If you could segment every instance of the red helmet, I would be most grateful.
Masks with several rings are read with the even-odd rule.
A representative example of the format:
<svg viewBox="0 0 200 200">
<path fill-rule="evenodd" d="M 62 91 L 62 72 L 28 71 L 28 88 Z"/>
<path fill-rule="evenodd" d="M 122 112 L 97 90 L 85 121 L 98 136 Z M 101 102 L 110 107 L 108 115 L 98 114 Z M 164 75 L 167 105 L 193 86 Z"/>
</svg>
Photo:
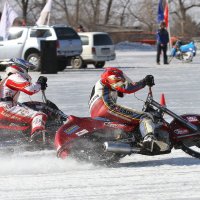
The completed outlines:
<svg viewBox="0 0 200 200">
<path fill-rule="evenodd" d="M 101 79 L 102 83 L 108 85 L 106 86 L 110 86 L 111 88 L 115 89 L 115 85 L 119 83 L 123 83 L 125 82 L 125 78 L 122 71 L 117 68 L 113 67 L 108 67 L 108 69 L 107 67 L 101 76 Z"/>
</svg>

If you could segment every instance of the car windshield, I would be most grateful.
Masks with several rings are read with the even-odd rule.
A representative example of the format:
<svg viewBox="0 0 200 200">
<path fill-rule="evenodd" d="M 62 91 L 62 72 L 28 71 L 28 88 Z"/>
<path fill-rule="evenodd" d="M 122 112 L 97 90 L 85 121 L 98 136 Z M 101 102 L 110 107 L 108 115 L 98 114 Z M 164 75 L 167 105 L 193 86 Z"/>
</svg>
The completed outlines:
<svg viewBox="0 0 200 200">
<path fill-rule="evenodd" d="M 111 38 L 106 34 L 96 34 L 98 35 L 94 35 L 94 46 L 111 45 L 113 44 Z"/>
<path fill-rule="evenodd" d="M 54 27 L 57 37 L 59 40 L 72 39 L 80 39 L 78 35 L 72 28 L 64 27 Z"/>
</svg>

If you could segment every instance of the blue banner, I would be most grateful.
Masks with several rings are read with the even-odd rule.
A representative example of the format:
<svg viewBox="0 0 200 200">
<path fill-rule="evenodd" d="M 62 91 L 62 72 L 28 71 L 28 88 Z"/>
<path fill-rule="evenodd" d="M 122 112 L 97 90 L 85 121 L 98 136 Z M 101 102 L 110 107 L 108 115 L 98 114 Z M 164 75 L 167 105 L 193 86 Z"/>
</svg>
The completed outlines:
<svg viewBox="0 0 200 200">
<path fill-rule="evenodd" d="M 159 0 L 158 9 L 157 22 L 159 23 L 164 20 L 164 15 L 163 2 L 162 0 Z"/>
</svg>

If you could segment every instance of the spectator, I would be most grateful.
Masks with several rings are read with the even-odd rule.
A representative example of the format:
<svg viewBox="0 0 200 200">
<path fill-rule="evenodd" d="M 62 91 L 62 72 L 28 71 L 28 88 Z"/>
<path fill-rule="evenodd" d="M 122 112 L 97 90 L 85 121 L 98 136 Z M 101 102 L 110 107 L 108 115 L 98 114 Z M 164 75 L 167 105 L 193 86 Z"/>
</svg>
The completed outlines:
<svg viewBox="0 0 200 200">
<path fill-rule="evenodd" d="M 82 25 L 78 25 L 77 28 L 77 32 L 85 32 L 85 31 Z"/>
<path fill-rule="evenodd" d="M 157 60 L 156 60 L 158 65 L 159 63 L 160 65 L 160 57 L 162 51 L 163 53 L 163 58 L 164 64 L 168 64 L 167 53 L 167 46 L 169 42 L 169 35 L 167 29 L 166 31 L 166 26 L 165 22 L 161 22 L 160 27 L 160 29 L 158 31 L 156 37 L 157 35 Z"/>
</svg>

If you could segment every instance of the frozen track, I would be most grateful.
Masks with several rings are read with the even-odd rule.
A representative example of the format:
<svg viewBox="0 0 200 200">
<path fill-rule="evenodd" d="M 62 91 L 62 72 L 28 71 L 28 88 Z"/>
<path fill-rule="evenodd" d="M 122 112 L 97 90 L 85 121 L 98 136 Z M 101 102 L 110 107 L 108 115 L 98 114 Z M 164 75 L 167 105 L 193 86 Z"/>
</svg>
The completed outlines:
<svg viewBox="0 0 200 200">
<path fill-rule="evenodd" d="M 0 178 L 0 199 L 58 199 L 111 199 L 143 199 L 147 200 L 152 199 L 198 199 L 200 194 L 199 189 L 200 177 L 199 160 L 188 157 L 184 153 L 177 151 L 169 155 L 153 157 L 146 157 L 137 155 L 128 157 L 124 159 L 117 166 L 109 168 L 102 166 L 95 166 L 85 163 L 79 163 L 70 159 L 63 161 L 56 159 L 53 154 L 34 154 L 15 156 L 9 158 L 1 159 Z"/>
<path fill-rule="evenodd" d="M 137 155 L 127 156 L 115 167 L 96 166 L 86 163 L 79 163 L 71 159 L 61 160 L 57 159 L 54 151 L 48 151 L 46 152 L 21 153 L 3 157 L 0 158 L 0 199 L 5 200 L 58 200 L 95 199 L 93 200 L 140 199 L 146 200 L 165 199 L 173 200 L 184 199 L 197 200 L 200 196 L 200 160 L 192 158 L 181 151 L 173 151 L 172 154 L 160 156 L 150 157 Z M 121 67 L 133 80 L 139 80 L 149 73 L 155 76 L 156 85 L 153 90 L 155 99 L 159 100 L 160 94 L 164 92 L 167 102 L 167 106 L 178 114 L 187 112 L 196 113 L 200 113 L 200 81 L 199 77 L 200 71 L 200 60 L 197 56 L 192 64 L 183 64 L 174 60 L 171 65 L 166 66 L 162 65 L 159 66 L 155 65 L 155 52 L 149 52 L 117 51 L 117 61 L 110 62 L 109 65 Z M 49 80 L 48 82 L 47 97 L 52 100 L 67 114 L 71 114 L 81 116 L 89 116 L 87 103 L 93 85 L 97 80 L 102 71 L 90 69 L 81 71 L 66 69 L 65 72 L 61 72 L 56 75 L 47 75 Z M 141 109 L 142 103 L 135 99 L 133 95 L 127 95 L 123 102 L 124 105 Z M 137 93 L 138 98 L 145 99 L 147 90 L 145 89 Z M 33 79 L 36 80 L 39 74 L 37 73 L 32 73 Z M 31 99 L 35 99 L 41 98 L 39 94 Z M 24 95 L 21 100 L 30 100 Z"/>
</svg>

